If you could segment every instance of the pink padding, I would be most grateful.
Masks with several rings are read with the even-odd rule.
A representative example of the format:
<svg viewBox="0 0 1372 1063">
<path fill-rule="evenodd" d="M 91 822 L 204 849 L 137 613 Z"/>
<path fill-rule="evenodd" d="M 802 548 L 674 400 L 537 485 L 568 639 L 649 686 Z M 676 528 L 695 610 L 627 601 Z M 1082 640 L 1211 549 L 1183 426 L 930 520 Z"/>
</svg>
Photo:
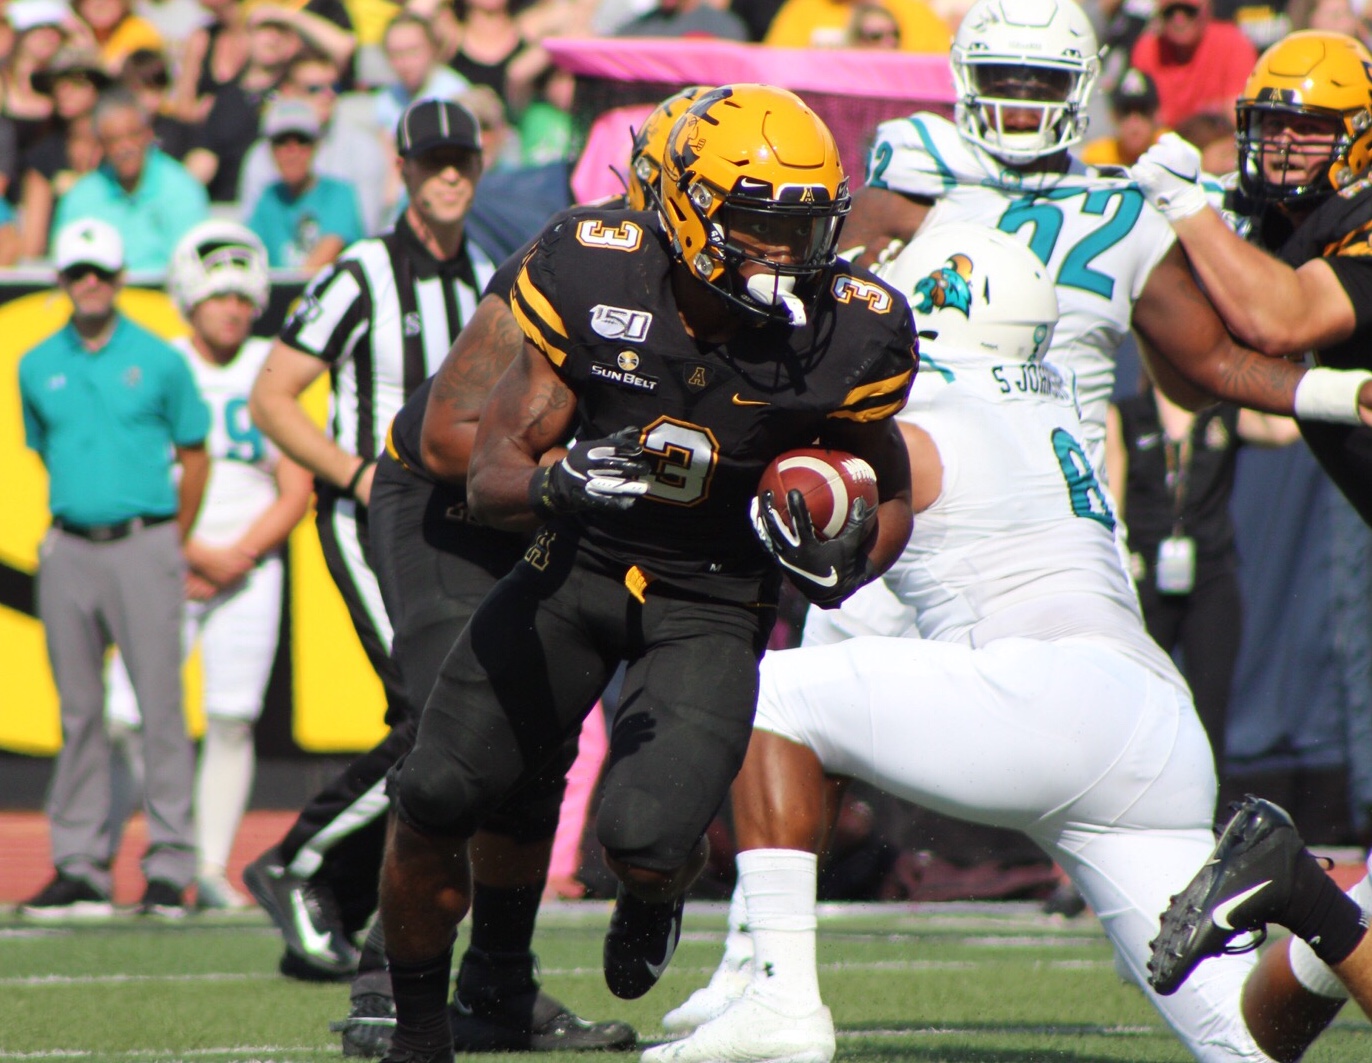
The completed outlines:
<svg viewBox="0 0 1372 1063">
<path fill-rule="evenodd" d="M 578 754 L 569 772 L 550 859 L 549 878 L 554 880 L 574 878 L 580 864 L 580 844 L 590 804 L 608 749 L 608 738 L 601 705 L 598 701 L 585 720 L 579 736 Z"/>
</svg>

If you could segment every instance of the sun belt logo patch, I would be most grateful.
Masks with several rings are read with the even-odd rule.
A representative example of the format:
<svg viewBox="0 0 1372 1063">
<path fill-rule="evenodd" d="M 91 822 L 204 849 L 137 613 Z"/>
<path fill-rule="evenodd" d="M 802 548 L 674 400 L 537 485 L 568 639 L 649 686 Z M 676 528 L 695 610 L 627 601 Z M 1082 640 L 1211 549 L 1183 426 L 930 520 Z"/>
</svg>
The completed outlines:
<svg viewBox="0 0 1372 1063">
<path fill-rule="evenodd" d="M 919 281 L 913 293 L 919 302 L 912 307 L 916 313 L 930 313 L 935 310 L 949 308 L 958 310 L 965 316 L 969 316 L 972 297 L 969 281 L 972 275 L 973 263 L 967 255 L 956 254 L 949 257 L 946 264 Z"/>
<path fill-rule="evenodd" d="M 638 354 L 630 350 L 620 351 L 617 357 L 617 364 L 619 368 L 627 372 L 632 372 L 638 368 L 640 361 Z"/>
</svg>

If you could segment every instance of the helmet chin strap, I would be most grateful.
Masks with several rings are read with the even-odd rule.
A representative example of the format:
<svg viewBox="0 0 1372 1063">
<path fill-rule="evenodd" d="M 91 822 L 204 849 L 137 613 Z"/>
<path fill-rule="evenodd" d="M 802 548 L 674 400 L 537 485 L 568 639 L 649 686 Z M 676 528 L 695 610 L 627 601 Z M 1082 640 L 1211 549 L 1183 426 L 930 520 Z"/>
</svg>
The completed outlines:
<svg viewBox="0 0 1372 1063">
<path fill-rule="evenodd" d="M 807 322 L 807 315 L 803 301 L 794 294 L 795 277 L 787 275 L 762 273 L 751 276 L 746 280 L 746 289 L 750 297 L 756 302 L 764 306 L 782 306 L 788 314 L 791 326 L 804 326 Z"/>
</svg>

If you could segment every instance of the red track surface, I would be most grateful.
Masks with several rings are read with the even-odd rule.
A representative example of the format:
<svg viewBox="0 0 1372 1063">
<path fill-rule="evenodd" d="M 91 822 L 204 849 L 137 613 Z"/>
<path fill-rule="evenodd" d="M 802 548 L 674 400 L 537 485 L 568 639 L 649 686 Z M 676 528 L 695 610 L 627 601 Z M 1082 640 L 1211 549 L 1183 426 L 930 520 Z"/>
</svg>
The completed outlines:
<svg viewBox="0 0 1372 1063">
<path fill-rule="evenodd" d="M 0 812 L 0 905 L 15 904 L 37 893 L 53 875 L 46 818 L 40 812 Z M 241 868 L 281 838 L 296 817 L 292 811 L 255 811 L 247 815 L 239 832 L 230 861 L 229 878 L 242 891 Z M 121 905 L 136 905 L 141 897 L 145 884 L 138 865 L 139 858 L 146 846 L 147 836 L 143 817 L 140 813 L 131 820 L 114 867 L 114 902 Z"/>
<path fill-rule="evenodd" d="M 39 812 L 0 812 L 0 905 L 16 904 L 38 892 L 53 875 L 46 818 Z M 243 890 L 241 875 L 244 866 L 282 838 L 297 814 L 291 811 L 255 811 L 247 815 L 239 832 L 230 861 L 229 878 L 238 889 Z M 136 905 L 145 885 L 137 862 L 146 845 L 146 832 L 143 817 L 139 813 L 130 823 L 115 865 L 114 902 L 121 905 Z M 1365 873 L 1362 863 L 1336 864 L 1331 873 L 1343 888 L 1348 888 Z"/>
</svg>

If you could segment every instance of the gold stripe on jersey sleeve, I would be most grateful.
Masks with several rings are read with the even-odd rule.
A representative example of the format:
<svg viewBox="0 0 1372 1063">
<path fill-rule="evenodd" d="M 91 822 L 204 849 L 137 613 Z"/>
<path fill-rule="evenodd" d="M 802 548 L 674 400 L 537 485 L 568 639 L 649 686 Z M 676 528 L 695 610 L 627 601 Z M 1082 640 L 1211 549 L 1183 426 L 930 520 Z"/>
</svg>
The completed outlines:
<svg viewBox="0 0 1372 1063">
<path fill-rule="evenodd" d="M 527 339 L 537 347 L 555 366 L 562 366 L 566 357 L 566 353 L 549 345 L 538 323 L 528 317 L 519 299 L 515 298 L 511 304 L 511 309 L 517 323 Z"/>
<path fill-rule="evenodd" d="M 515 283 L 515 291 L 520 300 L 526 304 L 529 312 L 536 317 L 549 329 L 564 338 L 568 338 L 567 329 L 562 319 L 550 302 L 536 287 L 529 277 L 527 264 L 520 270 Z"/>
<path fill-rule="evenodd" d="M 845 396 L 841 406 L 828 414 L 830 418 L 850 420 L 864 423 L 884 419 L 897 413 L 905 404 L 910 383 L 913 377 L 913 369 L 854 389 Z"/>
</svg>

